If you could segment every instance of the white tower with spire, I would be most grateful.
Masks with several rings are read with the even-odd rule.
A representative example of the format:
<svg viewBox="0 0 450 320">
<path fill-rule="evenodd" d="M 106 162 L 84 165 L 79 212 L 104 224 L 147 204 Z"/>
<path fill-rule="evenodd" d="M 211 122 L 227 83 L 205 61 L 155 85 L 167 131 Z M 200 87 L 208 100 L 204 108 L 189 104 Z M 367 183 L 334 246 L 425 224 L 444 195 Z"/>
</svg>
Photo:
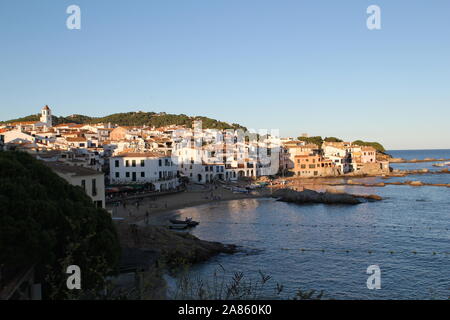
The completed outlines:
<svg viewBox="0 0 450 320">
<path fill-rule="evenodd" d="M 44 123 L 47 126 L 45 127 L 51 128 L 52 126 L 52 118 L 51 109 L 46 104 L 41 110 L 41 115 L 40 122 Z"/>
</svg>

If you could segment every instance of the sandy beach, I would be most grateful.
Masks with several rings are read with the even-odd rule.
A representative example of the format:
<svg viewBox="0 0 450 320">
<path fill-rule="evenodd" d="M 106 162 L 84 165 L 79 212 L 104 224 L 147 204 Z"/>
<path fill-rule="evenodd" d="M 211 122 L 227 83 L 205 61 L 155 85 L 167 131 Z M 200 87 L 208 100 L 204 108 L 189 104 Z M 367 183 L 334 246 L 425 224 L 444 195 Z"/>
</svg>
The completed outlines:
<svg viewBox="0 0 450 320">
<path fill-rule="evenodd" d="M 127 200 L 125 206 L 121 204 L 118 206 L 111 204 L 106 205 L 108 210 L 112 210 L 114 218 L 123 218 L 125 222 L 141 225 L 147 224 L 147 212 L 148 214 L 148 225 L 160 225 L 165 226 L 169 225 L 168 219 L 173 218 L 173 211 L 184 208 L 196 206 L 212 202 L 245 199 L 266 197 L 270 195 L 271 190 L 267 188 L 263 188 L 253 191 L 249 194 L 235 193 L 219 185 L 202 185 L 190 184 L 185 191 L 168 195 L 164 195 L 144 198 L 138 202 L 135 200 Z"/>
</svg>

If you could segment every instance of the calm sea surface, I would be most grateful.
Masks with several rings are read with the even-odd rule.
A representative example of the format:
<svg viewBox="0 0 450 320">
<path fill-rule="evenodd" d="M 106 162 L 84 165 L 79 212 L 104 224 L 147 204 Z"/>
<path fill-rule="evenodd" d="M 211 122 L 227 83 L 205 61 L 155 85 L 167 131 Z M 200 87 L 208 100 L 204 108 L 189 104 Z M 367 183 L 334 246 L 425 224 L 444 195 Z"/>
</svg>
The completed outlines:
<svg viewBox="0 0 450 320">
<path fill-rule="evenodd" d="M 257 279 L 259 270 L 273 276 L 263 293 L 269 297 L 273 296 L 275 286 L 277 282 L 285 286 L 280 298 L 292 297 L 297 289 L 324 290 L 327 298 L 338 299 L 448 299 L 450 295 L 450 188 L 434 187 L 388 186 L 380 188 L 354 187 L 339 187 L 343 191 L 361 194 L 379 194 L 385 201 L 350 206 L 334 205 L 296 205 L 266 199 L 220 202 L 176 211 L 181 217 L 190 216 L 202 223 L 190 232 L 202 239 L 239 245 L 243 251 L 234 255 L 220 255 L 207 262 L 193 267 L 192 274 L 206 279 L 211 278 L 215 270 L 225 269 L 227 277 L 240 270 L 249 278 Z M 423 150 L 419 151 L 391 151 L 394 156 L 410 159 L 439 158 L 450 158 L 450 150 Z M 369 265 L 378 265 L 381 270 L 381 290 L 368 290 L 366 283 L 368 276 L 365 271 Z M 450 175 L 426 175 L 387 179 L 388 181 L 416 180 L 439 183 L 450 183 Z M 430 163 L 414 164 L 393 164 L 392 167 L 404 169 L 426 168 L 439 171 Z M 367 182 L 387 181 L 378 178 L 364 178 Z"/>
</svg>

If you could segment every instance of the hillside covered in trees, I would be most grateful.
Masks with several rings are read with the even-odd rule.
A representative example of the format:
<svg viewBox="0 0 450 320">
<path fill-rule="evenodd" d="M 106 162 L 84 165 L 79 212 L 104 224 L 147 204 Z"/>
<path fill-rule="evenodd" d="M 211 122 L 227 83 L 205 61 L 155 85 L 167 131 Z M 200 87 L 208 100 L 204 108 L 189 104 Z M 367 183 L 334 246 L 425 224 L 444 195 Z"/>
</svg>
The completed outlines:
<svg viewBox="0 0 450 320">
<path fill-rule="evenodd" d="M 110 216 L 104 209 L 97 208 L 81 188 L 70 185 L 42 163 L 26 153 L 6 151 L 0 151 L 0 265 L 10 273 L 34 266 L 38 279 L 43 285 L 43 296 L 47 299 L 63 299 L 73 297 L 74 292 L 67 291 L 66 282 L 67 278 L 66 269 L 68 265 L 78 265 L 82 271 L 82 290 L 97 290 L 103 287 L 105 276 L 114 272 L 120 256 L 120 248 L 117 233 Z"/>
<path fill-rule="evenodd" d="M 172 114 L 149 112 L 130 112 L 126 113 L 118 113 L 102 117 L 91 117 L 83 115 L 73 115 L 65 117 L 59 117 L 53 116 L 53 125 L 64 123 L 91 124 L 98 123 L 108 123 L 126 126 L 143 126 L 143 125 L 159 127 L 170 125 L 183 125 L 191 127 L 194 120 L 202 120 L 202 124 L 203 128 L 228 129 L 237 129 L 241 128 L 245 130 L 247 128 L 235 123 L 231 124 L 206 117 L 198 116 L 191 117 L 184 114 Z M 27 121 L 38 121 L 41 114 L 37 114 L 2 122 L 5 123 L 18 122 Z"/>
</svg>

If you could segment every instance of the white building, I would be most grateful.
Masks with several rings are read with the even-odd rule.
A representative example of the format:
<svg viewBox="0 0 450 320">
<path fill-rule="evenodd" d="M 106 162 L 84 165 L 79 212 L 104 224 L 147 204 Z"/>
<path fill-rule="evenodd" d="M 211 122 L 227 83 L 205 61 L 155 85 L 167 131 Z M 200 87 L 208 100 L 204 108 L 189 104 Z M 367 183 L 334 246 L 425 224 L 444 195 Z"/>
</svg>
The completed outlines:
<svg viewBox="0 0 450 320">
<path fill-rule="evenodd" d="M 17 129 L 7 131 L 2 134 L 4 137 L 4 143 L 11 143 L 15 144 L 26 143 L 32 143 L 36 142 L 36 138 L 30 134 L 21 131 Z"/>
<path fill-rule="evenodd" d="M 236 180 L 239 178 L 256 178 L 260 176 L 275 175 L 279 169 L 279 157 L 280 147 L 279 140 L 275 137 L 269 136 L 257 139 L 254 133 L 254 137 L 242 135 L 237 131 L 220 131 L 207 129 L 200 132 L 184 130 L 176 134 L 172 148 L 172 154 L 177 157 L 177 162 L 181 173 L 195 183 L 207 183 L 216 180 Z"/>
<path fill-rule="evenodd" d="M 178 171 L 177 165 L 172 161 L 171 157 L 154 152 L 124 152 L 110 158 L 110 180 L 111 184 L 150 184 L 153 186 L 153 190 L 158 191 L 172 190 L 177 188 L 179 186 Z"/>
<path fill-rule="evenodd" d="M 323 156 L 333 161 L 341 174 L 347 173 L 352 170 L 351 145 L 350 143 L 340 142 L 324 142 L 322 146 L 323 152 Z"/>
<path fill-rule="evenodd" d="M 100 208 L 105 208 L 105 187 L 104 174 L 100 172 L 90 169 L 82 167 L 73 166 L 69 166 L 62 164 L 54 162 L 45 162 L 46 165 L 50 167 L 53 171 L 72 185 L 82 187 L 86 193 L 93 201 L 96 206 Z"/>
<path fill-rule="evenodd" d="M 41 113 L 40 122 L 44 124 L 47 128 L 51 128 L 52 126 L 52 116 L 51 109 L 46 105 L 41 109 Z"/>
</svg>

